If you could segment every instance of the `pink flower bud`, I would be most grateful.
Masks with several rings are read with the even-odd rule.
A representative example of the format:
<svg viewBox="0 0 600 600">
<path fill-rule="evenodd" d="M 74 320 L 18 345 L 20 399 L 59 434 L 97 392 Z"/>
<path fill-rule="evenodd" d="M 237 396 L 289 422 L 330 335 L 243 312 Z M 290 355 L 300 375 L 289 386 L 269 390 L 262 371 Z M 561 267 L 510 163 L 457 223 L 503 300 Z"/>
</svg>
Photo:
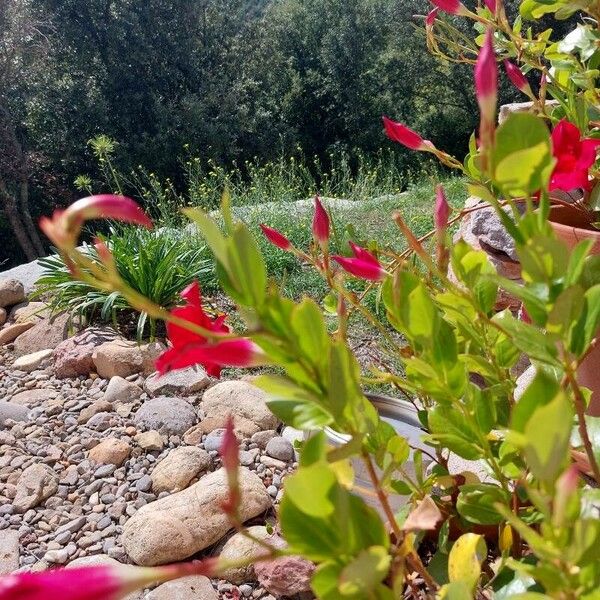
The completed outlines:
<svg viewBox="0 0 600 600">
<path fill-rule="evenodd" d="M 103 240 L 99 238 L 94 238 L 94 246 L 97 252 L 98 256 L 100 260 L 107 269 L 113 269 L 115 265 L 114 257 L 106 244 Z"/>
<path fill-rule="evenodd" d="M 412 150 L 423 151 L 429 150 L 433 148 L 433 144 L 429 141 L 425 140 L 417 133 L 403 124 L 394 121 L 383 115 L 383 121 L 386 134 L 388 138 L 403 145 Z"/>
<path fill-rule="evenodd" d="M 359 278 L 374 281 L 382 280 L 387 274 L 385 270 L 381 265 L 374 255 L 365 249 L 351 242 L 350 243 L 354 257 L 354 259 L 336 255 L 331 258 L 338 263 L 345 271 Z"/>
<path fill-rule="evenodd" d="M 433 27 L 434 24 L 440 10 L 436 7 L 430 11 L 426 17 L 425 22 L 426 27 L 429 28 Z"/>
<path fill-rule="evenodd" d="M 60 569 L 37 573 L 17 573 L 0 578 L 0 600 L 117 600 L 125 597 L 135 590 L 143 588 L 151 584 L 170 580 L 189 575 L 214 575 L 217 569 L 217 559 L 207 559 L 207 560 L 150 568 L 127 565 L 109 566 L 104 565 L 69 569 Z"/>
<path fill-rule="evenodd" d="M 227 421 L 219 452 L 221 457 L 222 463 L 227 475 L 228 487 L 229 492 L 228 499 L 222 503 L 222 508 L 227 515 L 236 516 L 238 511 L 240 499 L 239 480 L 238 481 L 239 469 L 239 443 L 234 431 L 234 423 L 231 414 Z"/>
<path fill-rule="evenodd" d="M 330 234 L 330 222 L 329 217 L 318 196 L 316 196 L 314 200 L 315 204 L 315 209 L 312 226 L 313 234 L 318 243 L 322 246 L 326 245 L 328 242 Z"/>
<path fill-rule="evenodd" d="M 479 132 L 480 142 L 480 147 L 484 156 L 488 148 L 492 146 L 495 132 L 496 114 L 498 87 L 498 69 L 493 44 L 493 32 L 488 29 L 474 69 L 476 94 L 480 110 L 480 128 Z"/>
<path fill-rule="evenodd" d="M 490 11 L 494 14 L 496 13 L 496 0 L 484 0 L 485 4 Z"/>
<path fill-rule="evenodd" d="M 525 76 L 519 68 L 513 63 L 508 60 L 504 60 L 504 64 L 506 72 L 509 78 L 515 87 L 524 93 L 531 95 L 531 89 L 529 84 Z"/>
<path fill-rule="evenodd" d="M 465 15 L 470 13 L 463 4 L 458 0 L 431 0 L 432 4 L 436 7 L 445 12 L 456 15 Z"/>
<path fill-rule="evenodd" d="M 434 221 L 435 227 L 438 232 L 444 232 L 448 225 L 448 220 L 451 212 L 451 208 L 449 205 L 442 185 L 438 185 L 436 189 L 436 199 L 434 215 Z"/>
<path fill-rule="evenodd" d="M 288 251 L 292 248 L 292 244 L 285 236 L 275 229 L 262 224 L 260 226 L 266 238 L 274 245 L 283 250 Z"/>
</svg>

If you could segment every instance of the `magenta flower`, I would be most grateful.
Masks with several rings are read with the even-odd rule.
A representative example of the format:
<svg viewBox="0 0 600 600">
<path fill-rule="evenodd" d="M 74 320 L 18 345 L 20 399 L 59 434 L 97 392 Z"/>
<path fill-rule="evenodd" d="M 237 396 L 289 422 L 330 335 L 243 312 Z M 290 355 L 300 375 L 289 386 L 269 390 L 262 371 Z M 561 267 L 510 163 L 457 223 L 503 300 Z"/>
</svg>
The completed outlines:
<svg viewBox="0 0 600 600">
<path fill-rule="evenodd" d="M 484 0 L 485 4 L 490 11 L 494 14 L 496 13 L 496 0 Z"/>
<path fill-rule="evenodd" d="M 445 12 L 456 15 L 465 15 L 469 13 L 465 6 L 458 0 L 431 0 L 432 4 L 439 9 Z"/>
<path fill-rule="evenodd" d="M 313 218 L 312 228 L 313 234 L 318 243 L 323 247 L 328 243 L 330 232 L 330 222 L 329 217 L 318 196 L 316 196 L 314 200 L 315 206 L 315 210 Z"/>
<path fill-rule="evenodd" d="M 351 242 L 350 243 L 351 248 L 355 258 L 349 258 L 338 255 L 332 256 L 332 259 L 336 261 L 344 270 L 358 278 L 375 281 L 381 280 L 386 276 L 386 272 L 374 255 L 365 249 Z"/>
<path fill-rule="evenodd" d="M 492 145 L 495 131 L 496 113 L 498 90 L 498 69 L 493 44 L 493 33 L 489 28 L 485 36 L 485 40 L 478 56 L 474 71 L 476 94 L 480 112 L 480 128 L 479 133 L 481 149 L 483 153 Z"/>
<path fill-rule="evenodd" d="M 385 116 L 382 116 L 386 135 L 391 140 L 399 143 L 412 150 L 423 151 L 429 150 L 433 148 L 433 144 L 427 140 L 425 140 L 416 132 L 401 123 L 394 121 Z"/>
<path fill-rule="evenodd" d="M 589 171 L 596 161 L 597 148 L 600 144 L 600 140 L 587 138 L 582 140 L 580 131 L 576 126 L 565 119 L 557 124 L 552 133 L 553 154 L 557 161 L 551 177 L 549 190 L 556 190 L 571 191 L 578 188 L 588 190 L 590 186 Z"/>
<path fill-rule="evenodd" d="M 128 197 L 109 194 L 102 194 L 88 197 L 78 200 L 63 211 L 59 209 L 54 211 L 52 218 L 44 217 L 40 219 L 40 227 L 49 239 L 59 248 L 74 246 L 85 221 L 92 219 L 109 218 L 129 223 L 138 224 L 148 228 L 152 228 L 152 221 L 142 210 L 138 204 Z"/>
<path fill-rule="evenodd" d="M 69 569 L 60 569 L 37 573 L 17 573 L 0 578 L 0 600 L 119 600 L 134 591 L 152 584 L 194 574 L 211 576 L 217 571 L 217 559 L 205 559 L 207 560 L 165 566 L 148 568 L 128 565 L 108 566 L 104 565 Z"/>
<path fill-rule="evenodd" d="M 448 221 L 451 211 L 450 205 L 448 203 L 443 186 L 439 184 L 436 189 L 436 200 L 434 214 L 434 222 L 437 233 L 444 232 L 448 225 Z"/>
<path fill-rule="evenodd" d="M 434 24 L 437 17 L 439 13 L 439 9 L 436 7 L 430 11 L 426 17 L 425 21 L 426 27 L 431 28 Z"/>
<path fill-rule="evenodd" d="M 528 95 L 532 95 L 531 89 L 529 83 L 524 75 L 518 66 L 508 60 L 504 60 L 504 66 L 507 74 L 509 78 L 515 87 L 522 92 Z"/>
<path fill-rule="evenodd" d="M 274 245 L 279 248 L 283 250 L 288 251 L 292 249 L 292 245 L 288 238 L 275 229 L 267 226 L 268 225 L 261 224 L 260 226 L 262 231 L 266 238 Z"/>
</svg>

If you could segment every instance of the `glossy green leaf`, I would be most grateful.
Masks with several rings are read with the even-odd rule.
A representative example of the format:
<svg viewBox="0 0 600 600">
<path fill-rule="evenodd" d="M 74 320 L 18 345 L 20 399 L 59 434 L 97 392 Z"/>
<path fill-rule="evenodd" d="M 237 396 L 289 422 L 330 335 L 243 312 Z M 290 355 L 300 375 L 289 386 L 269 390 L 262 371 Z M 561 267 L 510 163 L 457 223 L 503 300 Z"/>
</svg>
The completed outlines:
<svg viewBox="0 0 600 600">
<path fill-rule="evenodd" d="M 481 574 L 481 565 L 487 555 L 487 547 L 483 536 L 472 533 L 467 533 L 459 537 L 453 545 L 450 551 L 448 561 L 448 573 L 450 582 L 462 582 L 471 590 L 475 588 Z"/>
<path fill-rule="evenodd" d="M 503 521 L 503 517 L 498 512 L 494 506 L 495 502 L 509 505 L 510 501 L 510 497 L 503 489 L 496 485 L 481 483 L 461 486 L 457 501 L 456 507 L 459 514 L 469 522 L 481 525 L 486 525 L 497 524 Z"/>
<path fill-rule="evenodd" d="M 379 546 L 372 546 L 360 552 L 355 559 L 348 563 L 340 573 L 339 582 L 339 590 L 342 597 L 354 597 L 359 594 L 362 597 L 369 597 L 374 588 L 384 580 L 388 573 L 391 562 L 391 557 L 386 548 Z"/>
</svg>

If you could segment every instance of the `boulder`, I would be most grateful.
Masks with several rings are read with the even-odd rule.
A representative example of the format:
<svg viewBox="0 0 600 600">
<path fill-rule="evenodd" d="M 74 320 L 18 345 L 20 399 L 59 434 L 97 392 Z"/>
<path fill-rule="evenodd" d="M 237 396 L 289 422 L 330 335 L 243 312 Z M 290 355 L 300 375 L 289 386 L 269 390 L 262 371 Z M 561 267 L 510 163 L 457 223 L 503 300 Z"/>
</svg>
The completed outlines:
<svg viewBox="0 0 600 600">
<path fill-rule="evenodd" d="M 49 349 L 47 350 L 42 350 L 21 356 L 14 361 L 13 366 L 14 369 L 26 372 L 31 372 L 48 365 L 53 354 L 53 350 Z"/>
<path fill-rule="evenodd" d="M 136 514 L 128 520 L 123 529 L 122 542 L 127 553 L 134 562 L 140 565 L 150 566 L 183 560 L 210 546 L 222 538 L 230 530 L 231 525 L 221 506 L 227 499 L 229 494 L 226 471 L 222 468 L 214 472 L 206 475 L 197 483 L 184 490 L 141 507 Z M 239 468 L 239 479 L 241 495 L 240 517 L 243 522 L 259 515 L 271 507 L 271 500 L 262 481 L 258 475 L 245 468 Z"/>
<path fill-rule="evenodd" d="M 20 281 L 23 284 L 26 295 L 34 290 L 36 281 L 43 275 L 44 269 L 37 260 L 27 263 L 26 263 L 0 273 L 0 277 L 5 278 L 14 278 Z"/>
<path fill-rule="evenodd" d="M 55 369 L 55 373 L 58 378 L 72 378 L 82 375 L 87 375 L 94 371 L 95 367 L 92 358 L 95 348 L 103 343 L 114 340 L 118 337 L 117 332 L 110 328 L 106 327 L 90 327 L 83 330 L 74 336 L 63 341 L 54 349 Z"/>
<path fill-rule="evenodd" d="M 7 420 L 20 421 L 27 421 L 29 414 L 29 409 L 25 406 L 6 401 L 0 400 L 0 430 L 6 427 L 5 423 Z"/>
<path fill-rule="evenodd" d="M 279 421 L 268 408 L 266 402 L 268 395 L 255 386 L 245 381 L 225 381 L 210 388 L 203 394 L 202 405 L 206 416 L 213 421 L 212 425 L 213 429 L 224 426 L 230 413 L 233 417 L 236 430 L 248 437 L 261 430 L 272 430 L 277 428 Z"/>
<path fill-rule="evenodd" d="M 256 542 L 250 539 L 241 533 L 236 533 L 225 543 L 219 554 L 220 559 L 227 561 L 241 561 L 255 557 L 265 553 L 265 548 Z M 256 577 L 254 564 L 248 564 L 243 566 L 230 568 L 221 574 L 222 578 L 234 584 L 239 585 L 248 582 L 256 581 Z M 252 526 L 248 528 L 248 532 L 254 537 L 268 542 L 272 536 L 264 526 Z"/>
<path fill-rule="evenodd" d="M 164 583 L 160 585 L 146 595 L 144 600 L 218 600 L 219 596 L 212 586 L 210 579 L 204 576 L 195 575 Z"/>
<path fill-rule="evenodd" d="M 125 441 L 115 438 L 107 438 L 102 441 L 96 446 L 89 451 L 89 458 L 98 463 L 105 464 L 112 464 L 120 466 L 128 459 L 131 449 L 130 445 Z"/>
<path fill-rule="evenodd" d="M 31 465 L 23 471 L 16 485 L 16 494 L 13 500 L 13 506 L 16 512 L 23 513 L 39 504 L 54 494 L 58 490 L 59 476 L 52 468 L 44 464 L 35 463 Z"/>
<path fill-rule="evenodd" d="M 61 342 L 68 338 L 72 331 L 78 328 L 78 323 L 68 313 L 62 313 L 53 317 L 40 320 L 30 329 L 19 336 L 15 341 L 15 353 L 20 356 L 26 354 L 43 350 L 56 348 Z"/>
<path fill-rule="evenodd" d="M 19 568 L 19 541 L 20 533 L 15 530 L 6 529 L 1 532 L 0 539 L 0 576 L 7 575 L 15 571 Z"/>
<path fill-rule="evenodd" d="M 0 326 L 4 325 L 7 319 L 7 313 L 5 308 L 0 307 Z"/>
<path fill-rule="evenodd" d="M 137 411 L 134 417 L 135 424 L 149 430 L 153 429 L 162 434 L 171 435 L 182 435 L 197 422 L 197 417 L 196 412 L 191 404 L 180 398 L 160 397 L 154 399 L 146 400 Z"/>
<path fill-rule="evenodd" d="M 43 403 L 54 399 L 58 396 L 58 392 L 50 388 L 46 389 L 42 388 L 25 390 L 14 395 L 9 401 L 13 404 L 17 404 L 28 407 L 36 407 Z"/>
<path fill-rule="evenodd" d="M 8 344 L 12 342 L 19 336 L 28 330 L 34 327 L 35 323 L 31 322 L 24 322 L 11 324 L 0 330 L 0 346 Z"/>
<path fill-rule="evenodd" d="M 110 380 L 104 394 L 103 398 L 106 402 L 113 403 L 132 402 L 138 399 L 143 394 L 143 390 L 137 385 L 119 376 L 113 376 Z"/>
<path fill-rule="evenodd" d="M 50 316 L 50 310 L 48 306 L 45 302 L 35 301 L 27 301 L 13 306 L 9 313 L 8 320 L 12 323 L 32 322 L 34 323 Z"/>
<path fill-rule="evenodd" d="M 183 490 L 188 486 L 190 482 L 202 472 L 207 470 L 211 463 L 210 457 L 206 451 L 194 446 L 184 446 L 172 450 L 162 461 L 160 461 L 151 474 L 153 492 L 157 494 L 164 491 L 171 492 Z"/>
<path fill-rule="evenodd" d="M 110 378 L 117 376 L 125 378 L 138 373 L 149 374 L 155 371 L 154 364 L 159 355 L 167 348 L 160 341 L 141 345 L 133 341 L 115 340 L 104 343 L 95 348 L 92 358 L 97 372 L 101 377 Z"/>
<path fill-rule="evenodd" d="M 4 278 L 0 280 L 0 307 L 5 308 L 23 302 L 26 298 L 23 284 L 19 280 L 12 278 Z"/>
<path fill-rule="evenodd" d="M 188 395 L 193 394 L 207 387 L 211 380 L 203 368 L 198 366 L 169 372 L 161 376 L 157 371 L 147 378 L 144 384 L 144 388 L 147 393 L 152 396 L 175 394 L 176 395 Z"/>
</svg>

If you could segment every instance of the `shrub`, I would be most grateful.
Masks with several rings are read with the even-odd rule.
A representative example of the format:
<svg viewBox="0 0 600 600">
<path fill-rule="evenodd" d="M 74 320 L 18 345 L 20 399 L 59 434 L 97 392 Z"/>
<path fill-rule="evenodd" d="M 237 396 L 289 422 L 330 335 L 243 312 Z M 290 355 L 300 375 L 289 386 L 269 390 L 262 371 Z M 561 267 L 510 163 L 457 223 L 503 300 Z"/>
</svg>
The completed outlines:
<svg viewBox="0 0 600 600">
<path fill-rule="evenodd" d="M 197 237 L 189 233 L 164 228 L 154 231 L 120 226 L 111 228 L 106 243 L 114 257 L 118 274 L 131 288 L 164 308 L 172 308 L 178 303 L 181 290 L 196 279 L 210 288 L 214 279 L 214 269 Z M 138 340 L 148 336 L 152 339 L 159 333 L 163 333 L 155 318 L 149 317 L 145 311 L 134 311 L 124 297 L 116 291 L 99 290 L 89 283 L 73 279 L 61 255 L 53 255 L 39 260 L 44 271 L 37 283 L 36 295 L 46 297 L 52 312 L 67 311 L 71 314 L 85 316 L 89 323 L 109 322 L 126 333 L 134 331 Z M 102 264 L 94 245 L 84 244 L 82 254 L 96 265 Z"/>
</svg>

